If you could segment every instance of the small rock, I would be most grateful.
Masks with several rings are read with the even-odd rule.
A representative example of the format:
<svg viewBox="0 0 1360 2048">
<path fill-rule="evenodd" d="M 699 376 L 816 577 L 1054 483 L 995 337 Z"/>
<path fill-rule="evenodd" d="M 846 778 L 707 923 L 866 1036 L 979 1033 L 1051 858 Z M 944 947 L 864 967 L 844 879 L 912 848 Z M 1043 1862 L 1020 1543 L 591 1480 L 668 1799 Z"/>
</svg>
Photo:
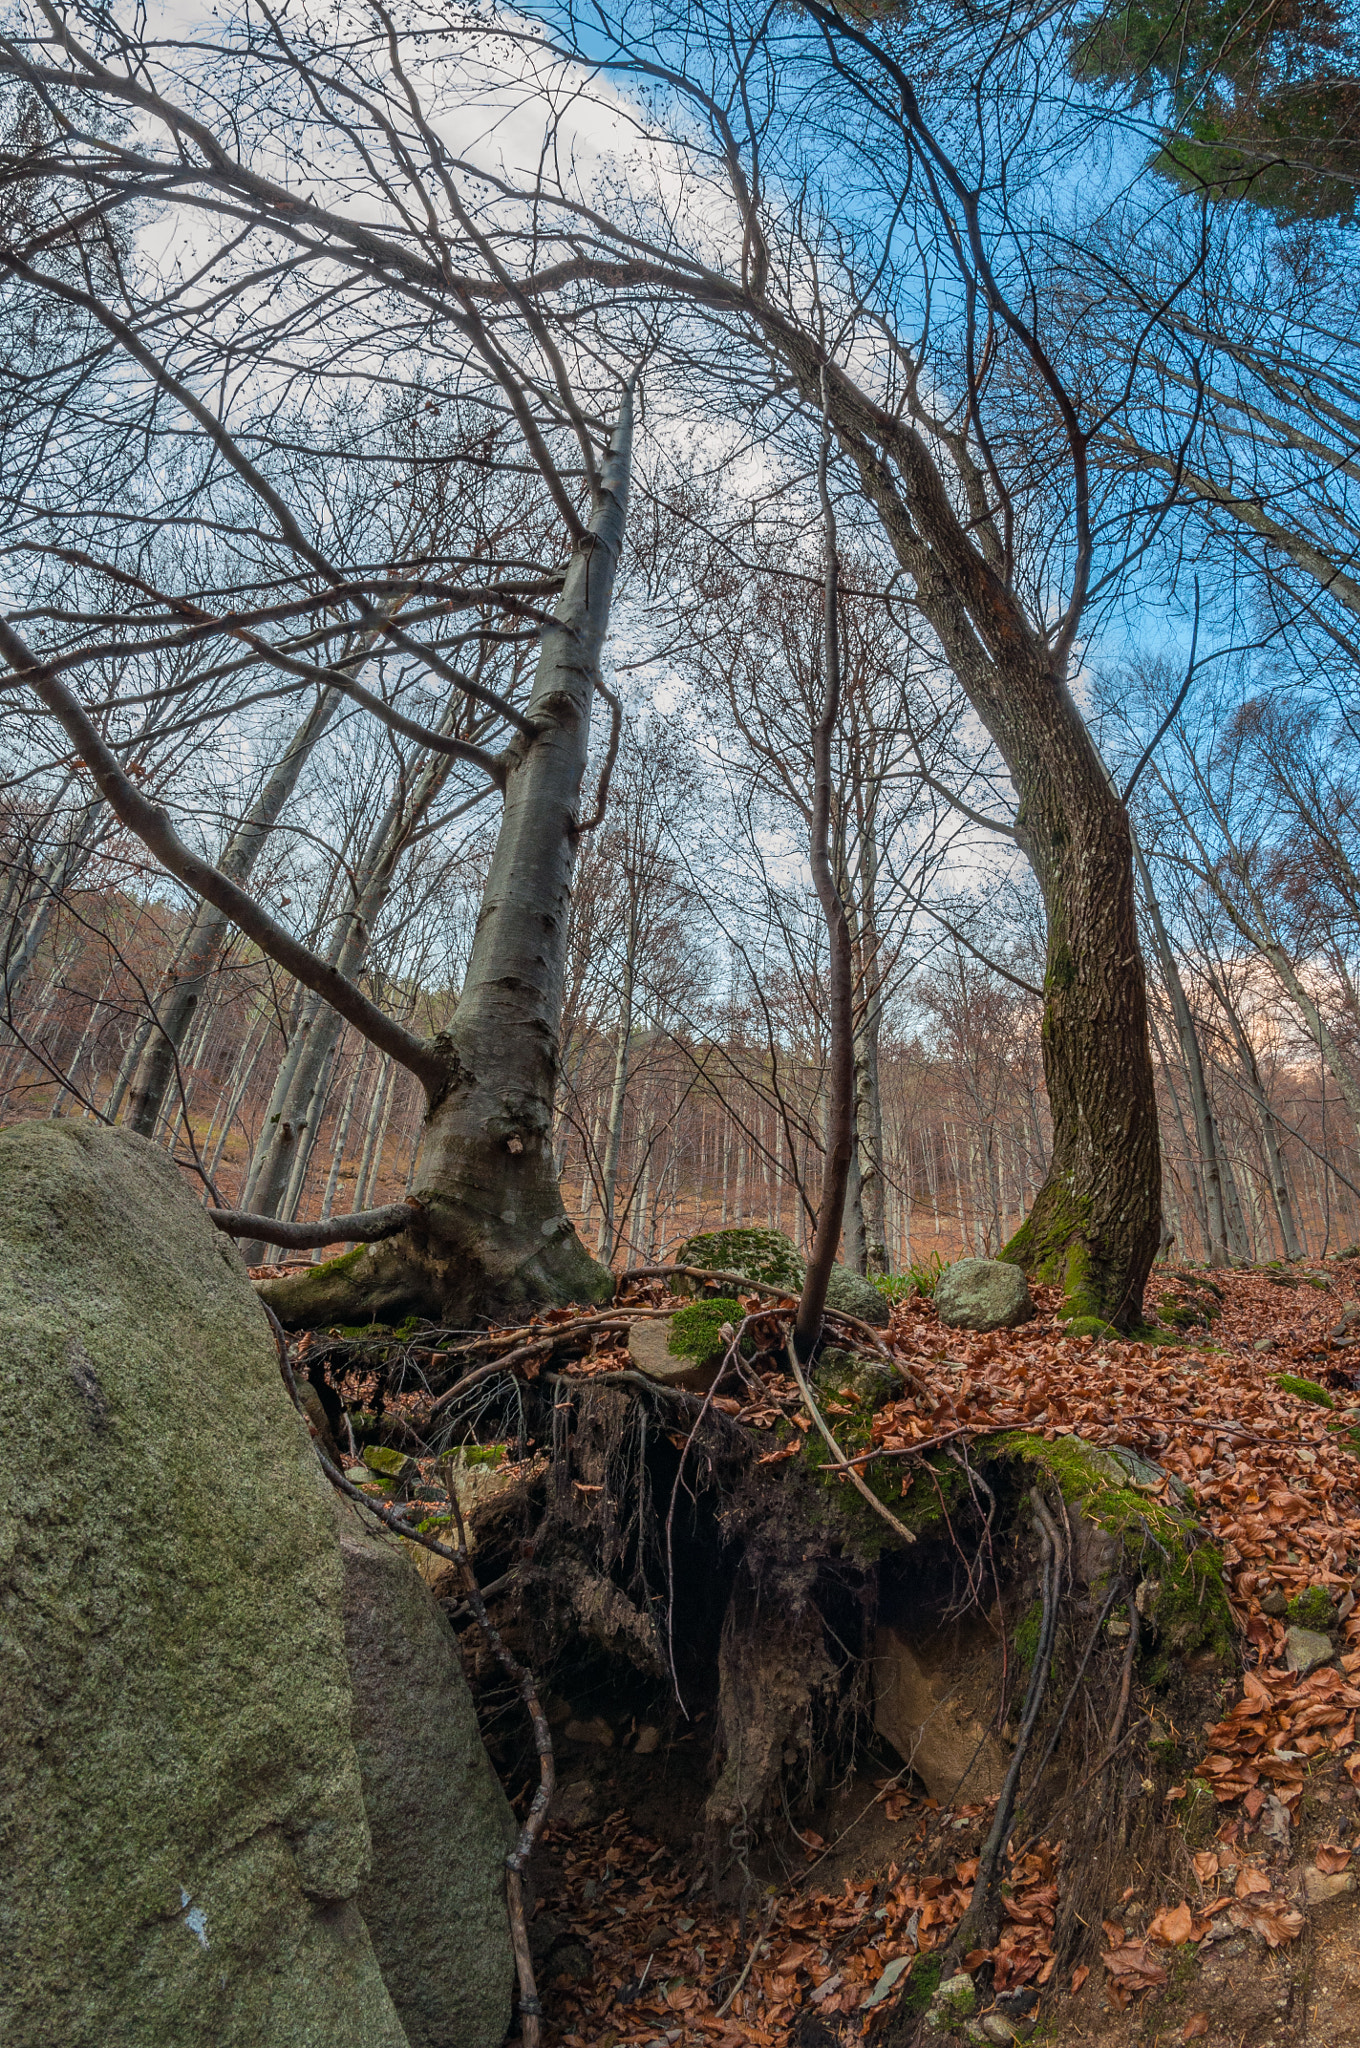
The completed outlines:
<svg viewBox="0 0 1360 2048">
<path fill-rule="evenodd" d="M 849 1268 L 838 1264 L 833 1266 L 827 1289 L 826 1306 L 829 1310 L 854 1317 L 873 1326 L 886 1327 L 891 1317 L 891 1306 L 888 1300 L 872 1283 Z"/>
<path fill-rule="evenodd" d="M 1265 1354 L 1274 1350 L 1276 1346 L 1276 1339 L 1272 1336 L 1264 1336 L 1255 1340 L 1252 1348 L 1256 1353 Z"/>
<path fill-rule="evenodd" d="M 633 1747 L 634 1754 L 640 1756 L 649 1756 L 655 1754 L 661 1743 L 661 1730 L 655 1726 L 647 1725 L 640 1729 Z"/>
<path fill-rule="evenodd" d="M 1224 1915 L 1213 1920 L 1210 1925 L 1207 1941 L 1214 1943 L 1230 1941 L 1234 1935 L 1233 1923 Z"/>
<path fill-rule="evenodd" d="M 981 2025 L 984 2037 L 990 2043 L 999 2044 L 999 2048 L 1009 2048 L 1009 2044 L 1026 2038 L 1031 2029 L 1030 2022 L 1018 2021 L 999 2013 L 990 2013 L 983 2018 Z"/>
<path fill-rule="evenodd" d="M 1303 1871 L 1303 1894 L 1305 1903 L 1311 1906 L 1317 1906 L 1357 1891 L 1356 1875 L 1351 1871 L 1329 1874 L 1310 1866 Z"/>
<path fill-rule="evenodd" d="M 973 2016 L 976 2012 L 977 1998 L 972 1979 L 966 1972 L 961 1972 L 940 1983 L 932 2002 L 932 2010 L 947 2022 L 957 2022 Z"/>
<path fill-rule="evenodd" d="M 941 1274 L 935 1288 L 934 1301 L 941 1324 L 983 1332 L 1014 1327 L 1033 1318 L 1035 1309 L 1022 1269 L 1006 1261 L 971 1258 L 958 1260 Z"/>
<path fill-rule="evenodd" d="M 1280 1587 L 1274 1585 L 1262 1598 L 1260 1603 L 1263 1613 L 1276 1618 L 1283 1618 L 1287 1612 L 1288 1602 L 1286 1595 Z"/>
<path fill-rule="evenodd" d="M 565 1738 L 570 1741 L 610 1748 L 614 1745 L 613 1731 L 603 1719 L 597 1716 L 588 1721 L 570 1720 L 563 1731 Z"/>
<path fill-rule="evenodd" d="M 1330 1637 L 1319 1632 L 1295 1625 L 1288 1630 L 1286 1636 L 1286 1667 L 1302 1677 L 1330 1662 L 1334 1655 L 1334 1647 Z"/>
<path fill-rule="evenodd" d="M 419 1479 L 419 1467 L 416 1460 L 397 1450 L 380 1446 L 366 1446 L 362 1454 L 363 1463 L 370 1471 L 390 1485 L 405 1486 Z"/>
</svg>

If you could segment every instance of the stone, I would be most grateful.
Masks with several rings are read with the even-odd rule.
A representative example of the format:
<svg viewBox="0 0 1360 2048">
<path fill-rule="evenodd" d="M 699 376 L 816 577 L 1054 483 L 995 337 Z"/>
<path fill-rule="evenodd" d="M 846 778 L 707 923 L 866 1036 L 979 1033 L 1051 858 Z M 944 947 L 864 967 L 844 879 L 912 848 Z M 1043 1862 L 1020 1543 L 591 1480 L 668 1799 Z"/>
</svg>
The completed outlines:
<svg viewBox="0 0 1360 2048">
<path fill-rule="evenodd" d="M 656 1725 L 644 1725 L 639 1731 L 633 1746 L 633 1754 L 644 1757 L 655 1754 L 661 1746 L 661 1731 Z"/>
<path fill-rule="evenodd" d="M 1035 1309 L 1023 1271 L 1008 1261 L 965 1258 L 944 1269 L 935 1286 L 934 1303 L 941 1322 L 947 1326 L 983 1332 L 1014 1327 L 1033 1318 Z"/>
<path fill-rule="evenodd" d="M 514 1818 L 482 1744 L 456 1638 L 432 1593 L 418 1574 L 401 1539 L 368 1529 L 360 1512 L 334 1498 L 344 1579 L 344 1630 L 353 1694 L 351 1728 L 372 1840 L 372 1867 L 357 1896 L 386 1985 L 412 2048 L 499 2048 L 508 2026 L 515 1973 L 504 1896 L 504 1859 L 518 1835 Z"/>
<path fill-rule="evenodd" d="M 630 1363 L 634 1369 L 659 1383 L 704 1393 L 713 1385 L 722 1361 L 720 1356 L 702 1363 L 690 1358 L 673 1355 L 668 1348 L 673 1318 L 659 1318 L 634 1322 L 630 1329 L 628 1343 Z"/>
<path fill-rule="evenodd" d="M 752 1228 L 738 1228 L 698 1234 L 683 1242 L 674 1254 L 672 1262 L 743 1277 L 798 1294 L 805 1279 L 805 1264 L 791 1239 L 783 1231 Z"/>
<path fill-rule="evenodd" d="M 419 1467 L 416 1460 L 397 1450 L 381 1446 L 366 1446 L 362 1453 L 362 1461 L 369 1471 L 390 1485 L 404 1488 L 419 1479 Z"/>
<path fill-rule="evenodd" d="M 1288 1598 L 1280 1587 L 1274 1585 L 1262 1598 L 1260 1604 L 1263 1612 L 1275 1618 L 1284 1618 L 1288 1610 Z"/>
<path fill-rule="evenodd" d="M 913 1644 L 896 1628 L 880 1625 L 876 1633 L 874 1662 L 875 1728 L 911 1767 L 933 1797 L 946 1807 L 961 1800 L 981 1802 L 998 1795 L 1009 1763 L 1004 1750 L 989 1726 L 991 1702 L 975 1704 L 969 1680 L 970 1658 L 951 1654 L 947 1646 Z"/>
<path fill-rule="evenodd" d="M 855 1317 L 875 1327 L 887 1327 L 891 1316 L 891 1304 L 871 1281 L 842 1265 L 833 1265 L 828 1284 L 826 1306 L 828 1310 Z"/>
<path fill-rule="evenodd" d="M 0 1717 L 0 1830 L 6 1846 L 0 1941 L 11 1966 L 0 1981 L 0 2039 L 18 2048 L 408 2048 L 357 1901 L 371 1853 L 351 1712 L 332 1501 L 306 1425 L 285 1393 L 271 1330 L 234 1246 L 214 1230 L 171 1160 L 139 1137 L 74 1120 L 32 1121 L 0 1131 L 0 1411 L 10 1455 L 0 1473 Z"/>
<path fill-rule="evenodd" d="M 1034 2030 L 1034 2022 L 1023 2019 L 1012 2018 L 998 2011 L 984 2015 L 981 2025 L 984 2038 L 990 2043 L 999 2044 L 999 2048 L 1007 2048 L 1014 2042 L 1027 2040 Z"/>
<path fill-rule="evenodd" d="M 971 1977 L 964 1971 L 940 1982 L 932 2001 L 932 2011 L 949 2022 L 958 2022 L 974 2016 L 977 2008 L 977 1994 Z"/>
<path fill-rule="evenodd" d="M 601 1717 L 597 1716 L 588 1721 L 570 1720 L 563 1731 L 565 1739 L 572 1742 L 612 1749 L 614 1743 L 614 1734 L 608 1723 Z"/>
<path fill-rule="evenodd" d="M 1296 1625 L 1288 1629 L 1285 1639 L 1285 1659 L 1287 1668 L 1303 1676 L 1330 1662 L 1335 1653 L 1330 1637 L 1317 1631 Z"/>
<path fill-rule="evenodd" d="M 1305 1903 L 1310 1906 L 1318 1906 L 1355 1892 L 1357 1888 L 1357 1881 L 1354 1872 L 1325 1873 L 1310 1865 L 1303 1870 L 1303 1895 Z"/>
</svg>

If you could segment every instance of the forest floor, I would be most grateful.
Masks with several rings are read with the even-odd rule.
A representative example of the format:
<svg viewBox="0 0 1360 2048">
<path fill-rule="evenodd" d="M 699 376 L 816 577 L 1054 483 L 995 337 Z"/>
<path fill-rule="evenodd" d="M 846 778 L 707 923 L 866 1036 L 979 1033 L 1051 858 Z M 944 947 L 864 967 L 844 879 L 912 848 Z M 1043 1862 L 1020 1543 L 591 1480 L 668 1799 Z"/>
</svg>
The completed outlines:
<svg viewBox="0 0 1360 2048">
<path fill-rule="evenodd" d="M 1153 1863 L 1167 1875 L 1141 1884 L 1137 1857 L 1109 1874 L 1110 1893 L 1084 1963 L 1057 1971 L 1051 1934 L 1067 1872 L 1060 1820 L 1012 1865 L 994 1984 L 1041 1991 L 1036 2041 L 1115 2048 L 1189 2042 L 1360 2045 L 1360 1744 L 1355 1743 L 1360 1663 L 1360 1344 L 1343 1323 L 1360 1289 L 1360 1263 L 1336 1261 L 1214 1274 L 1224 1300 L 1211 1328 L 1159 1345 L 1065 1339 L 1043 1294 L 1037 1322 L 987 1337 L 943 1330 L 926 1299 L 897 1306 L 888 1342 L 936 1402 L 931 1413 L 910 1397 L 879 1411 L 875 1439 L 889 1446 L 958 1430 L 1014 1428 L 1132 1447 L 1181 1478 L 1224 1557 L 1242 1663 L 1220 1686 L 1221 1712 L 1195 1728 L 1160 1729 L 1166 1751 L 1192 1760 L 1177 1782 L 1141 1781 L 1172 1843 Z M 695 1737 L 571 1722 L 557 1732 L 559 1798 L 539 1856 L 536 1932 L 552 2048 L 695 2047 L 821 2048 L 882 2038 L 907 1959 L 943 1944 L 967 1904 L 988 1807 L 943 1808 L 879 1764 L 836 1788 L 740 1913 L 715 1903 L 692 1843 L 702 1793 L 684 1753 Z M 1336 1659 L 1303 1677 L 1286 1667 L 1286 1602 L 1311 1587 L 1329 1591 Z M 1281 1378 L 1325 1385 L 1331 1405 Z"/>
</svg>

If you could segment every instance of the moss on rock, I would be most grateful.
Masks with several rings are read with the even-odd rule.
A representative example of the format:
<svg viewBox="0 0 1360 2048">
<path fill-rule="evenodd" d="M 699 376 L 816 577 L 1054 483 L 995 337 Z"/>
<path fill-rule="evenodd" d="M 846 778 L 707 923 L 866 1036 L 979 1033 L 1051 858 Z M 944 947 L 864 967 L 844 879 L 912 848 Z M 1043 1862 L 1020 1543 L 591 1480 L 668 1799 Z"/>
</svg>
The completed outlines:
<svg viewBox="0 0 1360 2048">
<path fill-rule="evenodd" d="M 167 1155 L 127 1133 L 61 1120 L 0 1131 L 0 1395 L 8 1452 L 0 1476 L 7 1652 L 0 1675 L 0 1805 L 10 1817 L 0 1943 L 14 1962 L 0 1984 L 0 2036 L 12 2048 L 228 2048 L 406 2048 L 356 1900 L 370 1857 L 370 1837 L 354 1745 L 332 1498 L 281 1379 L 274 1342 L 239 1255 L 211 1226 Z"/>
<path fill-rule="evenodd" d="M 756 1228 L 739 1228 L 696 1235 L 685 1241 L 674 1254 L 674 1263 L 734 1275 L 796 1294 L 803 1288 L 805 1265 L 791 1239 L 782 1231 Z"/>
<path fill-rule="evenodd" d="M 742 1323 L 745 1312 L 740 1302 L 730 1297 L 705 1297 L 690 1303 L 671 1318 L 668 1328 L 667 1351 L 671 1356 L 704 1365 L 724 1354 L 729 1341 L 720 1334 L 725 1323 L 735 1329 Z M 750 1339 L 742 1341 L 744 1354 L 749 1356 L 751 1349 Z"/>
<path fill-rule="evenodd" d="M 1149 1488 L 1164 1476 L 1134 1453 L 1095 1447 L 1072 1435 L 1052 1439 L 1013 1431 L 988 1443 L 992 1453 L 1039 1469 L 1056 1485 L 1064 1500 L 1116 1546 L 1102 1575 L 1106 1583 L 1116 1568 L 1141 1578 L 1145 1590 L 1140 1610 L 1168 1654 L 1182 1657 L 1201 1653 L 1227 1659 L 1233 1652 L 1232 1620 L 1219 1550 L 1205 1539 L 1181 1498 L 1171 1502 L 1155 1497 Z"/>
<path fill-rule="evenodd" d="M 1283 1373 L 1276 1376 L 1274 1382 L 1277 1388 L 1302 1400 L 1330 1409 L 1336 1406 L 1334 1398 L 1324 1387 L 1303 1377 Z"/>
</svg>

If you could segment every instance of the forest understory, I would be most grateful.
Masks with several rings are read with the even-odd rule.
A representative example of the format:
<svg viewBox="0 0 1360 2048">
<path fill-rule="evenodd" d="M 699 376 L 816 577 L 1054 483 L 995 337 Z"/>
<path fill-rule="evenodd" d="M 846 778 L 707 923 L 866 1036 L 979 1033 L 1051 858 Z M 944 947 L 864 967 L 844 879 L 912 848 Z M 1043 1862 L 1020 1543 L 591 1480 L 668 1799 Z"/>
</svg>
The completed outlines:
<svg viewBox="0 0 1360 2048">
<path fill-rule="evenodd" d="M 791 1306 L 768 1289 L 687 1303 L 664 1277 L 631 1282 L 610 1308 L 459 1339 L 424 1326 L 308 1334 L 291 1347 L 320 1444 L 383 1512 L 449 1542 L 453 1487 L 486 1615 L 504 1649 L 532 1671 L 555 1758 L 553 1799 L 529 1869 L 529 1930 L 547 2041 L 561 2048 L 956 2041 L 1360 2043 L 1355 1854 L 1360 1848 L 1360 1464 L 1360 1263 L 1344 1257 L 1300 1267 L 1155 1270 L 1146 1303 L 1155 1343 L 1066 1337 L 1052 1289 L 1035 1288 L 1036 1319 L 986 1336 L 943 1327 L 929 1298 L 898 1300 L 886 1331 L 834 1318 L 803 1395 L 782 1352 Z M 458 1629 L 488 1748 L 522 1817 L 542 1779 L 530 1717 L 470 1604 L 462 1567 L 426 1549 L 419 1561 Z M 720 1325 L 709 1362 L 658 1381 L 637 1368 L 639 1329 L 684 1309 Z M 906 1742 L 883 1700 L 905 1669 L 924 1725 Z M 942 2008 L 937 1987 L 963 1970 L 975 1988 Z M 847 1457 L 870 1482 L 872 1501 L 832 1467 Z"/>
</svg>

